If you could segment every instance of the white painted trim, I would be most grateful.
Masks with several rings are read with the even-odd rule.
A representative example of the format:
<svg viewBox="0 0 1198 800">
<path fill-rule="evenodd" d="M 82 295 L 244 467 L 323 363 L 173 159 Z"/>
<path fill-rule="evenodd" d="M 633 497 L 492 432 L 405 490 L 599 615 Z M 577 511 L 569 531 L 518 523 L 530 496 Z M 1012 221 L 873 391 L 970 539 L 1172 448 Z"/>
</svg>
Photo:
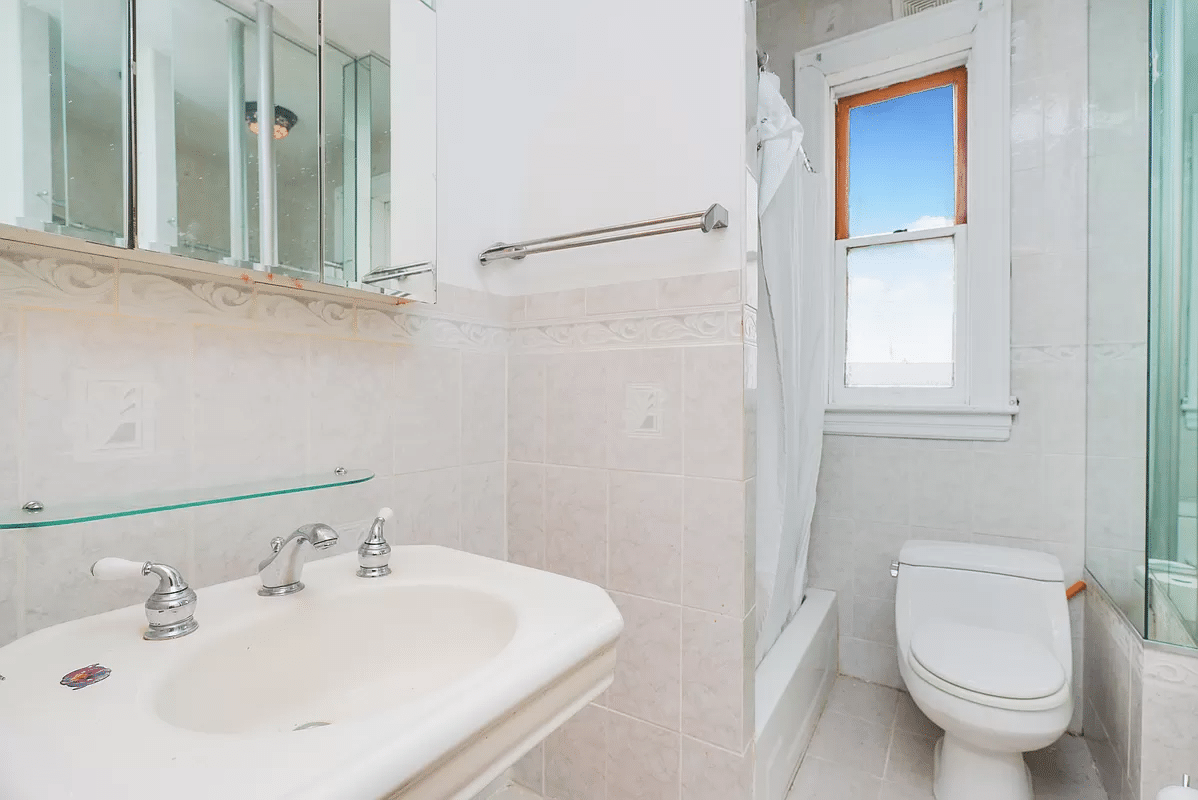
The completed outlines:
<svg viewBox="0 0 1198 800">
<path fill-rule="evenodd" d="M 887 406 L 877 407 L 830 406 L 825 410 L 824 431 L 829 434 L 882 437 L 996 441 L 1009 440 L 1013 416 L 1018 413 L 1017 402 L 1013 397 L 1009 406 L 998 408 L 984 408 L 973 406 L 948 406 L 940 408 Z"/>
<path fill-rule="evenodd" d="M 829 433 L 928 438 L 1007 440 L 1016 405 L 1010 404 L 1010 0 L 960 0 L 795 54 L 797 116 L 804 125 L 817 175 L 805 183 L 804 207 L 813 209 L 812 234 L 804 244 L 804 263 L 827 270 L 831 279 L 838 275 L 838 256 L 847 246 L 836 242 L 834 230 L 835 130 L 835 99 L 966 63 L 969 71 L 968 254 L 959 261 L 959 277 L 968 289 L 959 295 L 957 357 L 963 392 L 945 402 L 948 391 L 927 389 L 887 390 L 885 395 L 847 397 L 843 382 L 843 302 L 830 292 L 827 318 L 839 321 L 829 343 L 830 395 L 824 426 Z M 933 403 L 927 392 L 941 392 Z"/>
</svg>

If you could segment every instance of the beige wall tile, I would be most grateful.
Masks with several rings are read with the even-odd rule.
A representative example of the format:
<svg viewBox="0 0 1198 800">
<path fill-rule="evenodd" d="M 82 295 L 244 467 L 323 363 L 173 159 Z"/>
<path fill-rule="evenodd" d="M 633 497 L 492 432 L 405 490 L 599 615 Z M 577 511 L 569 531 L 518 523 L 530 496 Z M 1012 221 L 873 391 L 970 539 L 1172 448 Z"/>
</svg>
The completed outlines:
<svg viewBox="0 0 1198 800">
<path fill-rule="evenodd" d="M 586 288 L 586 315 L 611 314 L 655 309 L 657 305 L 658 281 L 649 280 L 596 287 Z"/>
<path fill-rule="evenodd" d="M 461 410 L 462 464 L 472 464 L 503 461 L 506 451 L 506 356 L 501 353 L 462 352 L 462 406 Z"/>
<path fill-rule="evenodd" d="M 610 475 L 609 546 L 610 569 L 608 587 L 614 590 L 675 603 L 681 602 L 682 560 L 682 499 L 683 479 L 679 477 L 627 472 L 612 471 Z"/>
<path fill-rule="evenodd" d="M 1194 742 L 1198 740 L 1198 658 L 1188 653 L 1173 652 L 1149 646 L 1143 650 L 1143 703 L 1142 784 L 1145 797 L 1152 797 L 1160 788 L 1177 782 L 1181 774 L 1193 768 L 1194 756 Z"/>
<path fill-rule="evenodd" d="M 738 303 L 741 299 L 741 274 L 739 269 L 699 275 L 683 276 L 661 280 L 659 288 L 659 307 L 663 309 L 684 308 Z"/>
<path fill-rule="evenodd" d="M 348 340 L 313 337 L 310 344 L 309 382 L 311 389 L 311 420 L 310 469 L 314 472 L 330 471 L 339 466 L 370 469 L 383 474 L 390 474 L 394 443 L 394 415 L 389 403 L 397 392 L 394 365 L 396 346 Z"/>
<path fill-rule="evenodd" d="M 202 325 L 194 328 L 193 408 L 194 412 L 193 464 L 198 482 L 220 485 L 241 480 L 273 478 L 307 471 L 309 448 L 309 339 L 288 334 Z"/>
<path fill-rule="evenodd" d="M 685 474 L 690 476 L 741 479 L 744 473 L 743 410 L 743 347 L 739 345 L 686 348 L 684 377 L 685 383 Z"/>
<path fill-rule="evenodd" d="M 606 778 L 608 770 L 607 752 L 609 713 L 605 710 L 592 705 L 584 708 L 548 737 L 545 743 L 545 792 L 548 800 L 607 800 L 609 796 Z"/>
<path fill-rule="evenodd" d="M 478 554 L 502 560 L 506 557 L 505 526 L 505 465 L 501 462 L 491 464 L 471 465 L 463 466 L 461 470 L 461 545 L 464 550 Z"/>
<path fill-rule="evenodd" d="M 190 330 L 184 326 L 103 315 L 29 309 L 24 312 L 24 340 L 27 354 L 21 374 L 21 492 L 46 504 L 179 486 L 189 480 L 191 386 L 201 379 L 192 372 Z M 259 456 L 268 461 L 271 455 L 249 452 L 239 440 L 223 453 L 222 470 L 203 470 L 213 462 L 200 459 L 200 475 L 216 483 L 245 468 L 245 462 Z M 285 409 L 278 416 L 299 426 L 288 430 L 289 443 L 298 443 L 299 467 L 291 460 L 287 471 L 302 473 L 307 434 L 305 397 L 301 391 L 295 405 L 300 413 Z M 224 430 L 238 426 L 237 386 L 220 401 L 223 414 L 231 419 Z M 284 442 L 278 449 L 295 451 Z"/>
<path fill-rule="evenodd" d="M 612 597 L 625 621 L 625 628 L 618 646 L 619 654 L 614 681 L 607 693 L 607 705 L 614 710 L 675 730 L 680 728 L 680 686 L 681 610 L 678 606 L 666 604 L 613 592 Z"/>
<path fill-rule="evenodd" d="M 513 354 L 508 358 L 507 414 L 508 458 L 514 461 L 540 462 L 545 460 L 546 406 L 546 356 Z"/>
<path fill-rule="evenodd" d="M 460 493 L 461 470 L 456 467 L 402 475 L 394 477 L 395 496 L 402 499 L 395 508 L 396 514 L 394 528 L 397 534 L 396 542 L 400 544 L 435 544 L 462 549 L 460 522 Z"/>
<path fill-rule="evenodd" d="M 395 425 L 396 446 L 394 457 L 394 473 L 405 473 L 459 465 L 461 456 L 461 352 L 448 348 L 409 346 L 396 349 L 396 381 L 397 393 L 391 412 Z"/>
<path fill-rule="evenodd" d="M 682 731 L 689 736 L 741 753 L 748 742 L 743 739 L 743 703 L 744 669 L 743 621 L 741 617 L 731 617 L 684 608 L 682 635 Z"/>
<path fill-rule="evenodd" d="M 0 306 L 0 503 L 18 505 L 26 501 L 19 500 L 18 471 L 18 458 L 20 442 L 20 406 L 21 376 L 19 366 L 19 351 L 21 328 L 21 315 L 18 310 Z"/>
<path fill-rule="evenodd" d="M 745 486 L 744 482 L 689 478 L 685 480 L 682 599 L 684 605 L 732 616 L 742 616 L 746 608 L 745 576 L 747 559 L 745 530 L 746 526 Z"/>
<path fill-rule="evenodd" d="M 609 717 L 608 774 L 608 800 L 640 800 L 645 797 L 660 800 L 680 800 L 680 735 L 676 733 L 613 712 Z"/>
<path fill-rule="evenodd" d="M 513 562 L 536 568 L 544 568 L 546 543 L 544 494 L 545 488 L 545 466 L 510 461 L 507 465 L 507 558 Z"/>
<path fill-rule="evenodd" d="M 545 569 L 605 587 L 607 581 L 607 474 L 601 470 L 548 466 L 545 475 Z"/>
<path fill-rule="evenodd" d="M 610 370 L 607 391 L 607 440 L 608 466 L 619 469 L 676 474 L 681 474 L 683 446 L 682 391 L 682 348 L 669 349 L 629 350 L 613 352 L 609 358 Z M 657 397 L 651 408 L 645 406 L 649 393 Z"/>
<path fill-rule="evenodd" d="M 21 563 L 24 559 L 24 537 L 20 535 L 6 534 L 0 536 L 0 648 L 9 643 L 22 633 L 23 626 L 24 584 L 21 574 Z"/>
<path fill-rule="evenodd" d="M 525 319 L 531 321 L 570 318 L 579 318 L 585 315 L 585 290 L 581 289 L 527 295 L 525 299 Z"/>
<path fill-rule="evenodd" d="M 547 390 L 546 437 L 546 462 L 554 464 L 596 467 L 606 467 L 607 392 L 610 379 L 610 358 L 608 353 L 573 353 L 548 356 L 546 371 Z"/>
</svg>

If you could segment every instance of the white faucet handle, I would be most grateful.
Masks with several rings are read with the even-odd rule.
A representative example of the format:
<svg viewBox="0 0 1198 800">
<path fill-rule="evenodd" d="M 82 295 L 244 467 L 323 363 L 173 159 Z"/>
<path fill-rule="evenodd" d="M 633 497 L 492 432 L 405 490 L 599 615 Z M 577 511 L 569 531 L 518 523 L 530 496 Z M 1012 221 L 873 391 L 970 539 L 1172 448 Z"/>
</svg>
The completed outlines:
<svg viewBox="0 0 1198 800">
<path fill-rule="evenodd" d="M 383 507 L 378 511 L 377 517 L 389 521 L 394 517 L 394 513 L 391 507 Z"/>
<path fill-rule="evenodd" d="M 91 574 L 96 578 L 102 580 L 120 580 L 135 577 L 140 577 L 147 574 L 146 568 L 149 562 L 137 562 L 125 559 L 113 557 L 106 557 L 95 562 L 91 568 Z"/>
</svg>

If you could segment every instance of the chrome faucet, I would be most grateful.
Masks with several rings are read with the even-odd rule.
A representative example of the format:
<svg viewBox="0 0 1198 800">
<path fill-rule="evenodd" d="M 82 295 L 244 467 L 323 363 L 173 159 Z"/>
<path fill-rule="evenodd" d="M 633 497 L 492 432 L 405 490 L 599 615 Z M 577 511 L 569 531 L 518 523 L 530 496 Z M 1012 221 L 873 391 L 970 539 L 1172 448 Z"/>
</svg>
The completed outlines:
<svg viewBox="0 0 1198 800">
<path fill-rule="evenodd" d="M 264 596 L 280 596 L 294 593 L 303 589 L 302 572 L 309 551 L 314 548 L 324 550 L 338 543 L 338 533 L 325 523 L 315 523 L 300 527 L 287 538 L 275 537 L 270 543 L 272 555 L 260 562 L 258 569 L 262 584 L 257 594 Z"/>
<path fill-rule="evenodd" d="M 186 636 L 199 628 L 194 615 L 198 595 L 188 585 L 178 570 L 171 566 L 147 561 L 137 562 L 107 556 L 95 562 L 90 571 L 93 576 L 101 580 L 114 580 L 153 575 L 159 579 L 158 587 L 145 603 L 145 611 L 149 627 L 143 634 L 143 638 L 150 641 L 167 640 Z"/>
</svg>

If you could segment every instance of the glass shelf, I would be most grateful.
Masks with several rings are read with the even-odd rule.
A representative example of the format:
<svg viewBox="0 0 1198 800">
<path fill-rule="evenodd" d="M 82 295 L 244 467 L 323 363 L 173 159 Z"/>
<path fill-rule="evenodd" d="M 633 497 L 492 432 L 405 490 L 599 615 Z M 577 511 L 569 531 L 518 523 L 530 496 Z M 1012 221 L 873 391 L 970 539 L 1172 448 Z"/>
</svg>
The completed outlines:
<svg viewBox="0 0 1198 800">
<path fill-rule="evenodd" d="M 294 493 L 361 483 L 371 480 L 375 474 L 368 470 L 347 470 L 342 473 L 330 472 L 210 487 L 163 490 L 110 498 L 48 505 L 41 511 L 31 512 L 22 508 L 0 511 L 0 530 L 38 528 L 100 520 Z"/>
</svg>

